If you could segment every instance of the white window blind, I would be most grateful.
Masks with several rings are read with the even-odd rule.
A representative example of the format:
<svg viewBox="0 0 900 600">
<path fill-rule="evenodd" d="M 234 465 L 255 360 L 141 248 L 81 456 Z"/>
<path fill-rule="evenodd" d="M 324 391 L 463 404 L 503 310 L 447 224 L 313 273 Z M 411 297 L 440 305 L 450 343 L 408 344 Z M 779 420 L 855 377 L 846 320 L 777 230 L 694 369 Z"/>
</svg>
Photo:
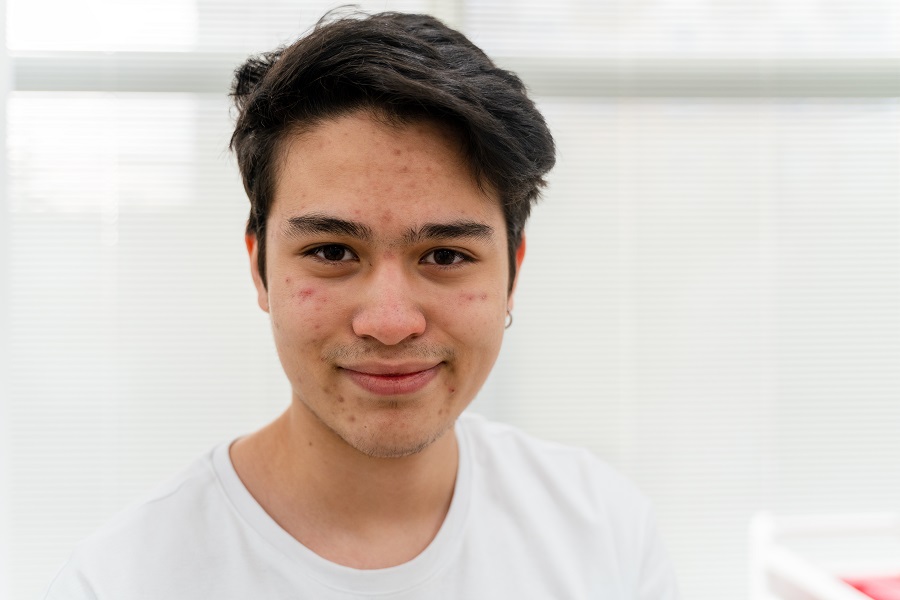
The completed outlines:
<svg viewBox="0 0 900 600">
<path fill-rule="evenodd" d="M 465 23 L 471 36 L 490 53 L 508 55 L 573 57 L 592 56 L 709 58 L 783 57 L 897 57 L 900 50 L 900 6 L 888 0 L 870 0 L 861 2 L 800 0 L 777 2 L 723 2 L 712 0 L 652 0 L 644 2 L 629 0 L 565 0 L 551 4 L 537 0 L 474 0 L 465 4 Z"/>
<path fill-rule="evenodd" d="M 655 499 L 687 598 L 746 598 L 748 516 L 761 508 L 789 514 L 896 510 L 900 499 L 900 371 L 900 135 L 900 107 L 896 100 L 840 101 L 784 101 L 632 100 L 620 102 L 545 100 L 541 103 L 556 132 L 561 163 L 528 231 L 529 251 L 497 379 L 498 416 L 546 437 L 587 445 L 634 478 Z"/>
<path fill-rule="evenodd" d="M 57 0 L 7 0 L 9 15 L 8 43 L 11 50 L 22 51 L 167 51 L 190 52 L 233 51 L 250 53 L 270 50 L 280 43 L 290 42 L 315 23 L 324 13 L 341 4 L 324 0 L 266 0 L 259 2 L 247 2 L 243 0 L 160 0 L 146 1 L 96 0 L 73 2 Z M 427 11 L 433 3 L 423 0 L 366 0 L 353 3 L 354 7 L 370 12 L 388 9 L 410 12 Z"/>
<path fill-rule="evenodd" d="M 689 1 L 524 3 L 411 1 L 363 3 L 363 8 L 433 11 L 456 23 L 531 85 L 558 141 L 558 166 L 528 229 L 528 253 L 516 298 L 515 317 L 495 371 L 474 408 L 549 438 L 589 447 L 640 484 L 655 501 L 686 599 L 707 600 L 747 596 L 746 526 L 757 509 L 791 512 L 897 510 L 900 498 L 900 176 L 898 10 L 892 3 L 797 2 L 763 5 Z M 2 515 L 8 534 L 0 542 L 0 598 L 37 597 L 76 541 L 210 445 L 267 423 L 288 404 L 288 389 L 273 349 L 267 318 L 256 307 L 242 239 L 248 204 L 229 153 L 228 74 L 242 55 L 294 39 L 331 6 L 323 2 L 68 2 L 8 0 L 7 39 L 16 76 L 6 105 L 7 189 L 0 219 L 0 258 L 7 257 L 0 307 L 7 364 L 0 415 L 3 419 Z"/>
</svg>

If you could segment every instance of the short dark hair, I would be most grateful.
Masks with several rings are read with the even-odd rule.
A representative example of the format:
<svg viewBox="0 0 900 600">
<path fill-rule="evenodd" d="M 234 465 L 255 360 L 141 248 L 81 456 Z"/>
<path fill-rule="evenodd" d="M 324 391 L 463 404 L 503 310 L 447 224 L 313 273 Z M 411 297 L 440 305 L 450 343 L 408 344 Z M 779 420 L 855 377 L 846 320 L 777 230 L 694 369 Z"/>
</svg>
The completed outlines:
<svg viewBox="0 0 900 600">
<path fill-rule="evenodd" d="M 292 132 L 307 129 L 325 120 L 366 108 L 396 123 L 426 118 L 450 125 L 459 133 L 471 171 L 480 185 L 498 193 L 505 217 L 509 252 L 510 290 L 515 277 L 515 254 L 521 242 L 524 225 L 555 160 L 555 144 L 544 119 L 526 93 L 525 85 L 514 73 L 498 68 L 479 48 L 461 34 L 428 15 L 394 13 L 338 15 L 333 12 L 322 18 L 309 34 L 290 45 L 250 58 L 236 70 L 231 91 L 238 113 L 230 146 L 235 153 L 251 207 L 246 233 L 257 238 L 259 272 L 265 285 L 265 232 L 283 140 Z"/>
</svg>

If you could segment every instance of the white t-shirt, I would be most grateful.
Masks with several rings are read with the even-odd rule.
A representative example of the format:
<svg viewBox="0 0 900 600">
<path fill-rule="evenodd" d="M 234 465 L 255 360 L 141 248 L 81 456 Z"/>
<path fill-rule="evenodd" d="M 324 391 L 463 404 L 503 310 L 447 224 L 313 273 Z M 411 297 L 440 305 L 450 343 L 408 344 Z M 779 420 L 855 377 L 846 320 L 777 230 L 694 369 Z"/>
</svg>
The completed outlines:
<svg viewBox="0 0 900 600">
<path fill-rule="evenodd" d="M 675 578 L 659 539 L 649 501 L 629 482 L 587 451 L 535 439 L 516 429 L 465 413 L 455 424 L 461 460 L 450 509 L 436 537 L 422 553 L 407 563 L 386 569 L 360 570 L 335 564 L 315 554 L 279 527 L 243 486 L 229 458 L 229 442 L 217 446 L 145 501 L 123 512 L 79 545 L 52 583 L 44 600 L 331 599 L 525 599 L 676 600 Z"/>
</svg>

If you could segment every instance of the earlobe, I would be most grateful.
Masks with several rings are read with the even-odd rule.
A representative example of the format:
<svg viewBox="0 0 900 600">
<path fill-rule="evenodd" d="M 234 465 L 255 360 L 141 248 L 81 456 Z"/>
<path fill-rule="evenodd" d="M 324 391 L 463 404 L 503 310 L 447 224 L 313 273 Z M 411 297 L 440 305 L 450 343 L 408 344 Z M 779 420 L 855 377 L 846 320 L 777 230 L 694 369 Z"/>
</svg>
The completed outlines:
<svg viewBox="0 0 900 600">
<path fill-rule="evenodd" d="M 515 258 L 516 265 L 515 276 L 511 289 L 508 295 L 507 308 L 511 311 L 513 307 L 514 294 L 520 274 L 526 250 L 526 238 L 523 232 L 520 243 L 516 251 Z"/>
<path fill-rule="evenodd" d="M 268 302 L 268 295 L 266 287 L 259 272 L 258 263 L 258 255 L 259 249 L 256 236 L 248 233 L 245 237 L 245 243 L 249 254 L 251 274 L 254 285 L 256 287 L 258 304 L 263 311 L 268 313 L 269 309 Z"/>
</svg>

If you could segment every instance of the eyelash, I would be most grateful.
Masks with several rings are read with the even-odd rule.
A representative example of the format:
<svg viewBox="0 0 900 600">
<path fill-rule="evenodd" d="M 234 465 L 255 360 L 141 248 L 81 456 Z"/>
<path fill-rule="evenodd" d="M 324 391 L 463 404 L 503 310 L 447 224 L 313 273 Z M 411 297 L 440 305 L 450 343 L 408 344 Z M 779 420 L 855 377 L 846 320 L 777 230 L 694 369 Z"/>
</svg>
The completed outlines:
<svg viewBox="0 0 900 600">
<path fill-rule="evenodd" d="M 436 252 L 443 251 L 453 253 L 454 259 L 459 259 L 459 260 L 447 265 L 442 265 L 435 262 L 428 262 L 425 264 L 430 264 L 445 269 L 450 269 L 459 267 L 467 263 L 474 262 L 474 259 L 470 256 L 460 251 L 447 248 L 437 248 L 430 251 L 419 261 L 422 262 L 426 257 L 433 256 Z"/>
<path fill-rule="evenodd" d="M 340 249 L 354 257 L 352 258 L 358 261 L 358 257 L 348 247 L 338 244 L 326 244 L 311 248 L 303 253 L 305 257 L 306 255 L 328 264 L 338 264 L 344 262 L 349 262 L 351 261 L 339 260 L 331 260 L 319 255 L 319 253 L 329 248 Z"/>
<path fill-rule="evenodd" d="M 355 253 L 348 247 L 338 244 L 325 244 L 311 248 L 303 253 L 304 256 L 309 256 L 327 264 L 331 264 L 335 265 L 346 262 L 351 262 L 359 260 Z M 429 264 L 444 269 L 449 269 L 456 268 L 464 264 L 474 262 L 474 258 L 460 251 L 447 248 L 437 248 L 428 252 L 420 259 L 420 263 Z M 423 260 L 427 257 L 431 256 L 440 251 L 444 251 L 453 253 L 455 262 L 444 265 L 429 261 Z M 352 256 L 353 260 L 330 260 L 320 255 L 325 249 L 340 249 Z"/>
</svg>

